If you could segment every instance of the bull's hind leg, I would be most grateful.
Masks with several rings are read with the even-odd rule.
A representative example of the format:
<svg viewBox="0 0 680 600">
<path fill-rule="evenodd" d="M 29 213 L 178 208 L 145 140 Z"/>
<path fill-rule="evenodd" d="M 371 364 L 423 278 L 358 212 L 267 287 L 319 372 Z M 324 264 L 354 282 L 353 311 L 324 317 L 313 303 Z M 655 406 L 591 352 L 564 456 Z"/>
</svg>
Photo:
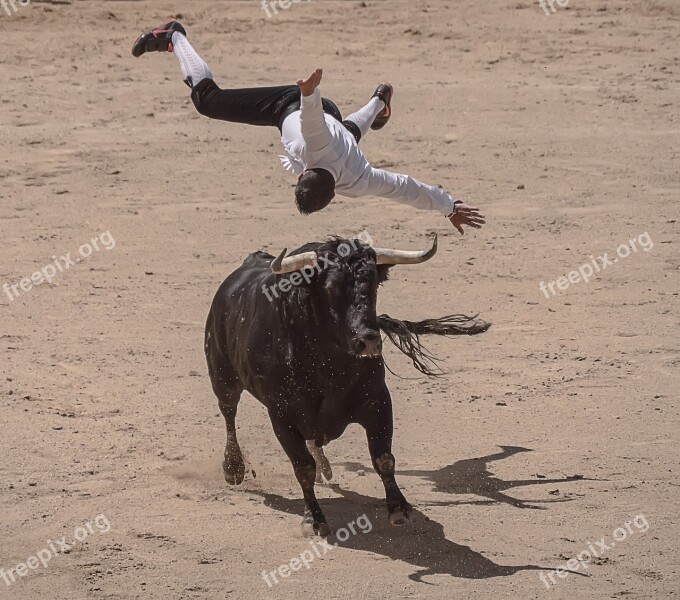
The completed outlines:
<svg viewBox="0 0 680 600">
<path fill-rule="evenodd" d="M 213 390 L 218 399 L 219 407 L 226 421 L 227 439 L 224 453 L 223 470 L 225 480 L 232 485 L 237 485 L 243 482 L 245 475 L 245 466 L 241 450 L 237 441 L 235 420 L 238 404 L 243 388 L 235 370 L 226 357 L 227 356 L 219 344 L 220 337 L 215 334 L 212 311 L 210 312 L 206 326 L 205 350 L 209 373 Z"/>
<path fill-rule="evenodd" d="M 237 407 L 241 392 L 230 390 L 228 393 L 223 391 L 218 396 L 219 407 L 225 419 L 227 434 L 227 440 L 224 455 L 224 460 L 222 464 L 223 472 L 226 482 L 232 485 L 237 485 L 243 482 L 245 475 L 245 465 L 242 453 L 237 438 L 235 420 L 237 412 Z"/>
<path fill-rule="evenodd" d="M 305 439 L 296 428 L 280 422 L 272 415 L 272 424 L 278 440 L 292 463 L 295 475 L 302 489 L 306 507 L 302 523 L 302 530 L 304 535 L 309 536 L 316 534 L 324 537 L 331 532 L 316 497 L 314 488 L 316 476 L 316 464 L 314 458 L 306 446 Z"/>
<path fill-rule="evenodd" d="M 331 465 L 324 452 L 322 447 L 317 447 L 315 440 L 306 440 L 307 447 L 314 459 L 316 466 L 316 483 L 323 483 L 322 475 L 329 483 L 333 477 Z"/>
<path fill-rule="evenodd" d="M 219 407 L 226 421 L 227 439 L 224 455 L 223 471 L 226 482 L 232 485 L 237 485 L 243 482 L 245 475 L 245 465 L 242 453 L 237 440 L 235 419 L 238 405 L 243 388 L 237 372 L 229 359 L 229 354 L 225 347 L 226 341 L 222 330 L 223 324 L 220 316 L 217 320 L 221 325 L 217 327 L 215 315 L 220 314 L 223 309 L 216 308 L 220 305 L 214 303 L 208 316 L 206 324 L 204 347 L 208 369 L 213 391 L 218 399 Z"/>
</svg>

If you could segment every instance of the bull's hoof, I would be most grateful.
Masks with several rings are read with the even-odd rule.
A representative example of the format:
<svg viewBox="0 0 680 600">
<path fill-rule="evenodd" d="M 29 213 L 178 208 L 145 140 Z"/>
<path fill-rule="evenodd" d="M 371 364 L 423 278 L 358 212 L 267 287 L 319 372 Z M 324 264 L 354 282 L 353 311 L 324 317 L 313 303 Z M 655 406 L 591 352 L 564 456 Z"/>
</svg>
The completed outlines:
<svg viewBox="0 0 680 600">
<path fill-rule="evenodd" d="M 245 465 L 242 463 L 232 464 L 225 460 L 222 465 L 224 477 L 226 482 L 231 485 L 240 485 L 244 481 L 245 475 Z"/>
<path fill-rule="evenodd" d="M 318 524 L 317 532 L 316 532 L 318 536 L 322 537 L 326 537 L 330 535 L 331 534 L 331 530 L 329 525 L 325 522 Z"/>
<path fill-rule="evenodd" d="M 332 532 L 326 521 L 319 521 L 315 522 L 312 515 L 310 513 L 306 513 L 302 520 L 301 527 L 303 537 L 307 537 L 310 538 L 315 536 L 326 537 Z"/>
<path fill-rule="evenodd" d="M 390 524 L 395 526 L 399 526 L 404 525 L 412 521 L 411 517 L 412 509 L 411 505 L 406 502 L 404 502 L 401 506 L 390 512 L 389 517 Z"/>
</svg>

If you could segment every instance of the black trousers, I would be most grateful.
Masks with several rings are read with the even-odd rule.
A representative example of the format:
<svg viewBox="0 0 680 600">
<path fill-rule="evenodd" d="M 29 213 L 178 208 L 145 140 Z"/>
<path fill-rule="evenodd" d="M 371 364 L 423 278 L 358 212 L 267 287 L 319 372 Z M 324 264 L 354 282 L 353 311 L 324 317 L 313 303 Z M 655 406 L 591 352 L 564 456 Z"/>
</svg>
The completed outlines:
<svg viewBox="0 0 680 600">
<path fill-rule="evenodd" d="M 232 122 L 258 126 L 274 126 L 281 130 L 283 122 L 287 116 L 300 108 L 301 91 L 297 85 L 222 90 L 212 79 L 204 79 L 192 89 L 192 100 L 199 113 L 210 118 Z M 341 122 L 354 136 L 358 143 L 361 135 L 358 125 L 348 121 L 342 121 L 342 115 L 336 104 L 328 99 L 322 98 L 323 111 Z"/>
</svg>

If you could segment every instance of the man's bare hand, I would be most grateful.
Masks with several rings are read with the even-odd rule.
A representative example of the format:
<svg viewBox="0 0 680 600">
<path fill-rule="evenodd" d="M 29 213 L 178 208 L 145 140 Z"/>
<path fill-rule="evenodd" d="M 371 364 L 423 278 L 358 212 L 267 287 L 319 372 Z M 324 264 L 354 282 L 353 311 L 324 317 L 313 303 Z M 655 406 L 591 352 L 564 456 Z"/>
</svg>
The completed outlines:
<svg viewBox="0 0 680 600">
<path fill-rule="evenodd" d="M 467 205 L 462 203 L 457 203 L 455 212 L 449 219 L 455 228 L 462 234 L 464 234 L 463 225 L 479 229 L 485 223 L 484 216 L 479 213 L 479 209 Z"/>
<path fill-rule="evenodd" d="M 312 95 L 314 91 L 319 85 L 322 79 L 323 69 L 318 68 L 305 80 L 301 79 L 297 81 L 297 85 L 298 85 L 301 91 L 302 95 L 306 97 Z"/>
</svg>

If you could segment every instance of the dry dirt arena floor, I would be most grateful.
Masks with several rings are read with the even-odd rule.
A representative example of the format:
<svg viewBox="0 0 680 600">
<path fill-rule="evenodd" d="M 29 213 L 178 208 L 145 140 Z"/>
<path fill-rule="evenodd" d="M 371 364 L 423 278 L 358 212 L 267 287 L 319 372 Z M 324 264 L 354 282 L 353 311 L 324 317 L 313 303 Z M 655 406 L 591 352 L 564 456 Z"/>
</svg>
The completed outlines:
<svg viewBox="0 0 680 600">
<path fill-rule="evenodd" d="M 567 0 L 547 12 L 530 0 L 314 0 L 294 3 L 268 18 L 259 0 L 18 0 L 15 5 L 0 2 L 0 234 L 2 242 L 0 317 L 0 598 L 25 600 L 337 598 L 518 599 L 678 598 L 678 392 L 680 385 L 678 196 L 680 191 L 679 4 L 677 0 Z M 382 485 L 371 467 L 363 431 L 355 425 L 326 449 L 335 471 L 333 484 L 319 487 L 322 508 L 336 530 L 360 518 L 366 526 L 331 548 L 300 535 L 301 493 L 262 406 L 245 394 L 237 421 L 249 472 L 242 487 L 228 487 L 219 471 L 225 434 L 203 357 L 203 325 L 213 296 L 222 279 L 255 249 L 276 252 L 335 234 L 354 235 L 367 230 L 377 245 L 421 249 L 437 231 L 441 251 L 425 265 L 398 267 L 379 293 L 379 311 L 410 320 L 477 311 L 494 326 L 481 337 L 429 341 L 448 374 L 438 380 L 423 379 L 394 347 L 385 351 L 395 412 L 395 451 L 399 483 L 416 509 L 416 522 L 399 529 L 387 524 Z M 317 216 L 301 217 L 292 203 L 293 178 L 280 168 L 278 131 L 209 121 L 195 112 L 173 55 L 155 54 L 133 59 L 129 49 L 140 31 L 178 14 L 223 88 L 290 83 L 320 65 L 325 69 L 322 91 L 348 113 L 365 102 L 384 78 L 395 84 L 394 117 L 387 127 L 361 144 L 374 165 L 410 174 L 484 209 L 487 225 L 462 237 L 440 216 L 379 199 L 339 199 Z M 10 287 L 67 255 L 80 260 L 41 285 Z M 588 281 L 559 279 L 606 254 L 617 259 Z M 580 554 L 576 574 L 554 573 Z M 264 581 L 261 572 L 277 571 L 277 583 Z M 294 559 L 314 553 L 306 568 Z"/>
</svg>

